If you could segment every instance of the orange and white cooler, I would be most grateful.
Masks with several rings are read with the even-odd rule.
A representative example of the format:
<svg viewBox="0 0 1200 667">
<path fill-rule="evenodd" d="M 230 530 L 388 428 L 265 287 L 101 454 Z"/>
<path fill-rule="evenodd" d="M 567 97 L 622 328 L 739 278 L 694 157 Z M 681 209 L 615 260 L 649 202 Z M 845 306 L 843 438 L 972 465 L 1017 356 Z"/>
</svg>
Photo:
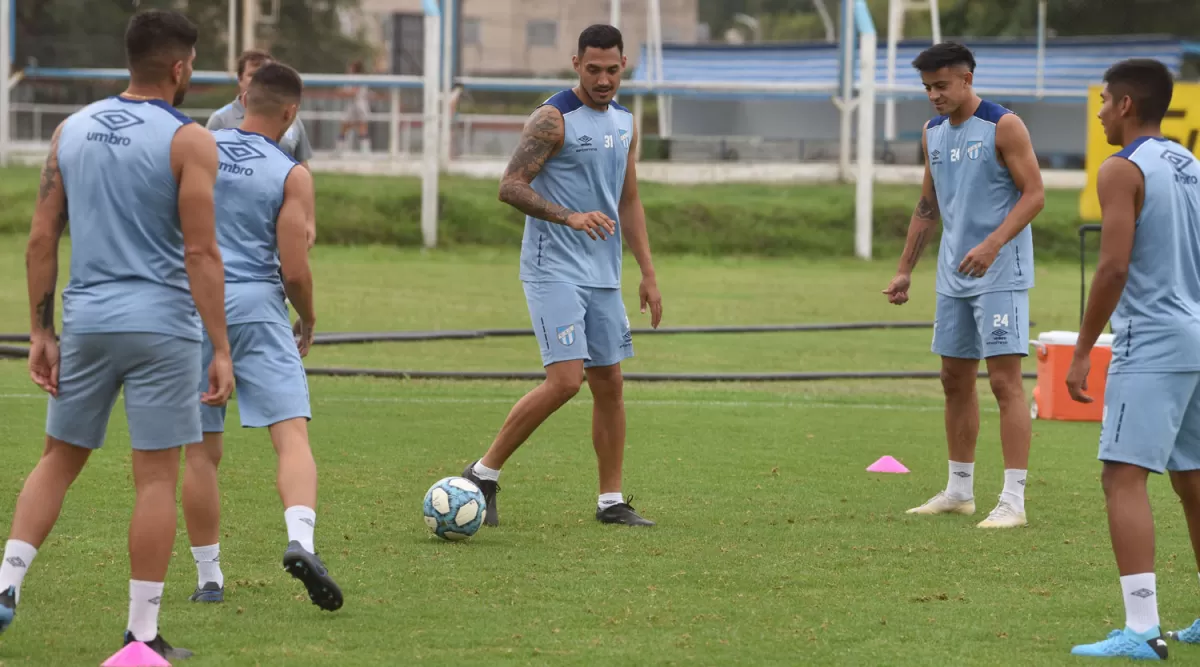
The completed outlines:
<svg viewBox="0 0 1200 667">
<path fill-rule="evenodd" d="M 1091 366 L 1086 393 L 1095 400 L 1086 405 L 1072 400 L 1067 389 L 1066 380 L 1074 353 L 1078 333 L 1067 331 L 1052 331 L 1039 334 L 1037 340 L 1030 342 L 1036 351 L 1037 365 L 1037 383 L 1033 391 L 1031 414 L 1034 419 L 1098 422 L 1102 420 L 1103 400 L 1108 368 L 1111 359 L 1113 334 L 1101 334 L 1091 352 Z"/>
</svg>

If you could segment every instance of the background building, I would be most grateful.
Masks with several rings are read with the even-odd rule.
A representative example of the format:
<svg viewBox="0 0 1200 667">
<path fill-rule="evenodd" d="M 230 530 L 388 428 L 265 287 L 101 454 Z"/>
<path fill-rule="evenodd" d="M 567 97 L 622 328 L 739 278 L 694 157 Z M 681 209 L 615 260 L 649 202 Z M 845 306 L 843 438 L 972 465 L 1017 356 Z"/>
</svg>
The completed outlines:
<svg viewBox="0 0 1200 667">
<path fill-rule="evenodd" d="M 460 72 L 465 75 L 555 76 L 570 69 L 569 55 L 573 50 L 579 33 L 590 24 L 609 22 L 611 0 L 461 0 L 459 7 Z M 362 0 L 362 10 L 369 29 L 387 56 L 388 71 L 399 73 L 417 73 L 414 55 L 419 54 L 422 34 L 421 0 Z M 663 41 L 668 43 L 693 44 L 698 38 L 698 0 L 661 0 Z M 620 24 L 632 66 L 636 61 L 647 32 L 645 2 L 624 0 Z"/>
</svg>

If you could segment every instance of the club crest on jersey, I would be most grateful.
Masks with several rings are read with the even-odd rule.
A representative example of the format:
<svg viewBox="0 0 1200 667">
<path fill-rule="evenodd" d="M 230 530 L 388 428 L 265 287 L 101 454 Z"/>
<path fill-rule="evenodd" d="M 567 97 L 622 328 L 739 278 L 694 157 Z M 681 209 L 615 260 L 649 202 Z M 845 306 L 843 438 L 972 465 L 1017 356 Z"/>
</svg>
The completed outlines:
<svg viewBox="0 0 1200 667">
<path fill-rule="evenodd" d="M 575 341 L 575 328 L 574 324 L 569 325 L 556 328 L 556 332 L 557 338 L 562 345 L 567 346 L 571 346 Z"/>
<path fill-rule="evenodd" d="M 967 143 L 966 152 L 967 157 L 972 160 L 977 160 L 980 156 L 982 152 L 983 142 L 981 141 L 973 141 Z"/>
<path fill-rule="evenodd" d="M 625 148 L 629 148 L 631 140 L 630 133 L 625 130 L 619 130 L 619 137 L 621 142 Z"/>
</svg>

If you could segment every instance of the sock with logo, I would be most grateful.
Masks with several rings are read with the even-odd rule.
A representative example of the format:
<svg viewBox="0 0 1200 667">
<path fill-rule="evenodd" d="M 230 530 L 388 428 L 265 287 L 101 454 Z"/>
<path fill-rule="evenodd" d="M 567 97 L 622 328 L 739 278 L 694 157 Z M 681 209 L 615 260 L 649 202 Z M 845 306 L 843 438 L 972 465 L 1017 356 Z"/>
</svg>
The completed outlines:
<svg viewBox="0 0 1200 667">
<path fill-rule="evenodd" d="M 223 574 L 220 567 L 220 549 L 219 544 L 191 548 L 198 572 L 198 587 L 203 587 L 206 583 L 214 582 L 223 587 Z"/>
<path fill-rule="evenodd" d="M 973 499 L 973 475 L 974 463 L 965 463 L 950 461 L 948 483 L 946 491 L 949 496 L 955 500 L 963 501 Z"/>
<path fill-rule="evenodd" d="M 1006 469 L 1004 472 L 1004 486 L 1000 497 L 1019 511 L 1024 511 L 1024 494 L 1026 485 L 1027 471 L 1018 469 Z"/>
<path fill-rule="evenodd" d="M 130 580 L 130 604 L 127 628 L 135 640 L 143 642 L 151 642 L 158 634 L 157 620 L 159 613 L 164 586 L 164 582 L 150 582 Z"/>
<path fill-rule="evenodd" d="M 1156 576 L 1154 572 L 1123 576 L 1120 578 L 1126 612 L 1126 626 L 1132 631 L 1142 635 L 1151 629 L 1159 626 L 1160 620 L 1157 606 L 1156 585 Z"/>
<path fill-rule="evenodd" d="M 3 556 L 3 560 L 0 564 L 0 591 L 4 591 L 11 587 L 15 587 L 18 603 L 21 585 L 29 567 L 34 559 L 38 550 L 30 544 L 19 540 L 10 540 L 6 544 Z"/>
<path fill-rule="evenodd" d="M 624 502 L 623 494 L 619 492 L 615 493 L 604 493 L 599 495 L 598 504 L 598 509 L 603 510 L 613 506 Z"/>
<path fill-rule="evenodd" d="M 290 507 L 285 510 L 285 520 L 289 541 L 298 541 L 303 548 L 310 553 L 315 553 L 314 541 L 314 533 L 316 515 L 314 510 L 308 507 L 298 505 Z"/>
<path fill-rule="evenodd" d="M 482 479 L 490 481 L 497 481 L 502 471 L 492 469 L 484 466 L 481 461 L 475 463 L 472 469 L 472 472 Z"/>
</svg>

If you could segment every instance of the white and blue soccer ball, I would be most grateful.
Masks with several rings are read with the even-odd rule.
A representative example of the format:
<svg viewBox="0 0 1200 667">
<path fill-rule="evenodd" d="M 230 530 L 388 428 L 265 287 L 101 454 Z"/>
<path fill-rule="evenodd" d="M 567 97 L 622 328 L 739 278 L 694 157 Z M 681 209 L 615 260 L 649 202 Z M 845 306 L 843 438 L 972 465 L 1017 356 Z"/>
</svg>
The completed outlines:
<svg viewBox="0 0 1200 667">
<path fill-rule="evenodd" d="M 465 540 L 475 534 L 481 526 L 486 510 L 486 500 L 478 486 L 469 480 L 461 477 L 447 477 L 436 482 L 427 492 L 424 499 L 424 521 L 438 537 L 446 540 L 457 541 Z"/>
</svg>

